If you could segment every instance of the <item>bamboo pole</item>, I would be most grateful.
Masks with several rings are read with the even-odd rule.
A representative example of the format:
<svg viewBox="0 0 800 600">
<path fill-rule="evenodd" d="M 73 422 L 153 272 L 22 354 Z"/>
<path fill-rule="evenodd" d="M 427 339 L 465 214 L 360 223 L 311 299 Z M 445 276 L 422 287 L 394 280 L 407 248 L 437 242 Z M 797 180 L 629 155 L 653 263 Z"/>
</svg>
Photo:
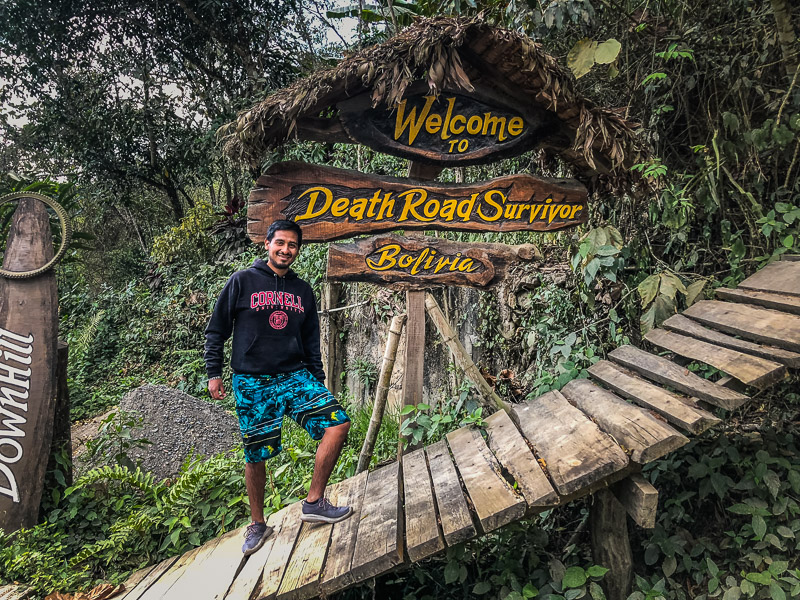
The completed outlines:
<svg viewBox="0 0 800 600">
<path fill-rule="evenodd" d="M 425 305 L 428 313 L 441 336 L 453 355 L 455 361 L 477 388 L 480 394 L 498 408 L 510 413 L 510 406 L 496 394 L 483 377 L 461 343 L 452 327 L 445 317 L 435 299 L 430 293 L 426 292 L 425 299 Z"/>
<path fill-rule="evenodd" d="M 359 457 L 356 474 L 360 473 L 368 469 L 369 463 L 372 457 L 384 413 L 399 341 L 403 326 L 406 319 L 406 314 L 395 316 L 391 322 L 379 378 L 372 412 L 367 433 Z"/>
</svg>

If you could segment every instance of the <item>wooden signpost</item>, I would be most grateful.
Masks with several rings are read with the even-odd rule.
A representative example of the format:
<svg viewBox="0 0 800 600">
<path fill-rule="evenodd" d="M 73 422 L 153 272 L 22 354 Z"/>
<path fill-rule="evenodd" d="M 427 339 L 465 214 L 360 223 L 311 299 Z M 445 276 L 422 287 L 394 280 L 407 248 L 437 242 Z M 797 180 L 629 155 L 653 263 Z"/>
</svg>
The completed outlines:
<svg viewBox="0 0 800 600">
<path fill-rule="evenodd" d="M 381 235 L 348 244 L 331 244 L 329 248 L 328 269 L 328 279 L 335 281 L 366 281 L 385 284 L 400 283 L 407 289 L 424 289 L 434 285 L 464 285 L 488 289 L 502 280 L 508 267 L 517 260 L 532 260 L 538 254 L 534 245 L 511 246 L 500 244 L 474 243 L 458 243 L 439 238 L 419 236 L 415 237 L 404 237 L 392 235 Z"/>
<path fill-rule="evenodd" d="M 443 230 L 489 232 L 552 231 L 585 223 L 588 217 L 586 188 L 576 180 L 539 178 L 528 175 L 512 175 L 477 183 L 453 184 L 375 176 L 352 171 L 296 162 L 274 164 L 258 181 L 250 196 L 248 208 L 248 234 L 255 243 L 262 242 L 269 226 L 275 219 L 291 219 L 303 228 L 304 242 L 330 241 L 367 233 L 379 233 L 398 229 L 411 230 Z"/>
<path fill-rule="evenodd" d="M 346 132 L 355 141 L 386 153 L 418 161 L 450 166 L 480 164 L 523 153 L 557 130 L 560 122 L 551 112 L 533 109 L 531 105 L 510 106 L 491 91 L 484 89 L 474 90 L 467 95 L 463 92 L 444 91 L 437 97 L 430 93 L 425 83 L 409 87 L 409 91 L 393 110 L 372 107 L 372 94 L 364 94 L 338 103 L 339 117 Z"/>
<path fill-rule="evenodd" d="M 0 276 L 0 528 L 7 533 L 36 525 L 52 437 L 57 346 L 57 293 L 55 275 L 51 271 L 28 279 L 10 279 Z M 3 269 L 7 271 L 30 271 L 41 267 L 53 257 L 53 251 L 48 214 L 43 204 L 34 198 L 22 198 L 13 216 L 9 238 L 3 262 Z"/>
</svg>

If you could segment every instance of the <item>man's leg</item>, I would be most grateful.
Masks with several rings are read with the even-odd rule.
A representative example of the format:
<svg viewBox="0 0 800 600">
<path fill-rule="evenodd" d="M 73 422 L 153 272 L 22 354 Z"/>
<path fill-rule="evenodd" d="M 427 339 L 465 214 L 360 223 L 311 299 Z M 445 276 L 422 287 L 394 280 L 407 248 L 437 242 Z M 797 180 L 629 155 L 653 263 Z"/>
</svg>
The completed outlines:
<svg viewBox="0 0 800 600">
<path fill-rule="evenodd" d="M 346 440 L 350 427 L 350 422 L 346 422 L 339 425 L 326 428 L 317 450 L 311 484 L 308 492 L 307 501 L 311 503 L 318 501 L 324 494 L 328 481 Z M 263 484 L 262 486 L 262 505 L 263 503 Z"/>
<path fill-rule="evenodd" d="M 245 463 L 245 478 L 246 488 L 250 505 L 250 509 L 252 522 L 259 523 L 264 523 L 264 501 L 266 477 L 265 461 L 255 463 Z"/>
</svg>

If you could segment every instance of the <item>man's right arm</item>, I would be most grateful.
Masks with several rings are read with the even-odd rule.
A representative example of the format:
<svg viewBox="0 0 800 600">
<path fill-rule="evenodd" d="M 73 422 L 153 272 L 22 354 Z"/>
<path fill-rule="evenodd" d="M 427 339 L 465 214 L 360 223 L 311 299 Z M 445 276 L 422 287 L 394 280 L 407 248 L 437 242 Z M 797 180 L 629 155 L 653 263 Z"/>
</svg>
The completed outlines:
<svg viewBox="0 0 800 600">
<path fill-rule="evenodd" d="M 232 332 L 239 287 L 235 279 L 231 278 L 224 287 L 217 301 L 205 332 L 206 337 L 204 358 L 209 379 L 208 386 L 209 392 L 213 398 L 218 399 L 224 398 L 225 393 L 221 378 L 223 371 L 224 347 L 225 342 L 230 336 Z"/>
</svg>

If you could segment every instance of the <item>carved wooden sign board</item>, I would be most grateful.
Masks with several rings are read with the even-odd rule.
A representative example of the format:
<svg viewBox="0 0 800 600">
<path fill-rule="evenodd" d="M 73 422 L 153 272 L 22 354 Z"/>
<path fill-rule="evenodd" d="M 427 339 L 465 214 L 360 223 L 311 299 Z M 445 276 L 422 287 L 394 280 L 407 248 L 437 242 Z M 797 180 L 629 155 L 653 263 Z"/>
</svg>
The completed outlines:
<svg viewBox="0 0 800 600">
<path fill-rule="evenodd" d="M 397 230 L 442 230 L 484 232 L 552 231 L 586 222 L 588 194 L 584 186 L 573 180 L 537 178 L 529 175 L 512 175 L 478 183 L 452 184 L 375 176 L 358 172 L 296 162 L 274 164 L 260 179 L 250 196 L 248 211 L 248 232 L 253 242 L 262 243 L 271 222 L 277 219 L 291 219 L 303 227 L 303 240 L 310 242 L 330 241 L 359 235 Z"/>
<path fill-rule="evenodd" d="M 463 92 L 443 91 L 438 97 L 429 93 L 427 85 L 413 85 L 394 109 L 371 107 L 371 94 L 365 94 L 338 103 L 339 118 L 347 134 L 354 140 L 382 152 L 419 161 L 449 166 L 481 164 L 502 158 L 521 154 L 558 129 L 558 120 L 548 112 L 519 106 L 511 107 L 487 90 L 476 90 L 468 95 Z"/>
<path fill-rule="evenodd" d="M 36 524 L 51 444 L 55 395 L 55 373 L 57 342 L 57 292 L 54 272 L 50 271 L 31 279 L 0 279 L 0 529 L 10 533 L 22 527 L 31 527 Z M 22 199 L 14 214 L 2 267 L 11 271 L 23 271 L 36 268 L 47 262 L 53 255 L 48 216 L 45 207 L 37 200 Z"/>
</svg>

